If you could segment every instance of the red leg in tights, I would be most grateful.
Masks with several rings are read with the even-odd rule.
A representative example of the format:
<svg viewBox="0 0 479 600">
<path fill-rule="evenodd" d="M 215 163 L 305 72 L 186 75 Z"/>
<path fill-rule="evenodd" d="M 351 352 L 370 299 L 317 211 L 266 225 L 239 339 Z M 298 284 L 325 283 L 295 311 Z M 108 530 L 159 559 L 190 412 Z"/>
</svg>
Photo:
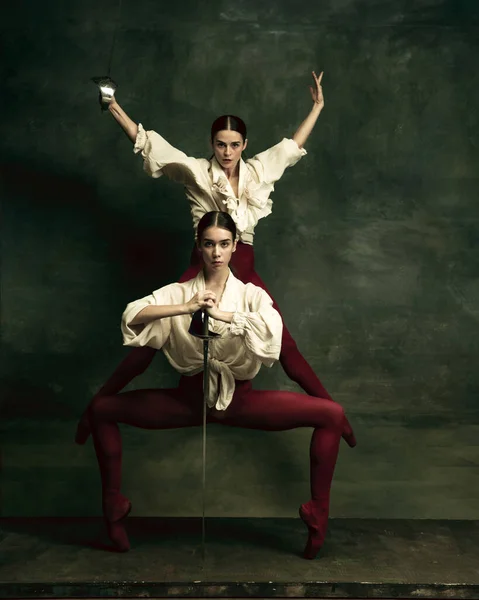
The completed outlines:
<svg viewBox="0 0 479 600">
<path fill-rule="evenodd" d="M 300 352 L 294 340 L 284 322 L 279 306 L 264 283 L 255 271 L 254 262 L 254 252 L 252 246 L 239 242 L 236 251 L 232 256 L 230 266 L 235 276 L 245 283 L 251 283 L 265 290 L 272 299 L 274 308 L 278 311 L 283 320 L 282 346 L 280 357 L 280 362 L 285 372 L 290 379 L 298 384 L 308 395 L 320 398 L 333 400 L 309 364 Z M 179 281 L 184 282 L 196 276 L 202 266 L 199 252 L 194 248 L 192 252 L 189 268 Z M 349 446 L 353 447 L 357 444 L 350 422 L 345 418 L 342 436 Z"/>
<path fill-rule="evenodd" d="M 252 390 L 250 382 L 242 382 L 238 386 L 231 404 L 226 411 L 212 414 L 207 420 L 224 425 L 271 431 L 308 427 L 314 427 L 310 449 L 311 500 L 300 508 L 300 513 L 309 530 L 309 537 L 304 556 L 313 559 L 323 543 L 327 528 L 330 489 L 338 453 L 340 437 L 345 417 L 341 406 L 329 401 L 291 392 L 263 391 Z M 146 429 L 165 429 L 202 425 L 202 394 L 201 375 L 190 378 L 183 378 L 180 388 L 168 390 L 138 390 L 114 396 L 96 396 L 89 408 L 89 414 L 102 483 L 103 508 L 109 535 L 118 550 L 129 550 L 128 538 L 122 521 L 132 505 L 121 493 L 121 473 L 122 445 L 118 423 L 124 423 Z"/>
<path fill-rule="evenodd" d="M 118 366 L 92 400 L 94 400 L 97 396 L 117 394 L 136 377 L 143 373 L 150 364 L 157 350 L 146 346 L 131 349 L 129 353 Z M 75 437 L 75 442 L 81 445 L 85 444 L 91 432 L 88 416 L 88 406 L 81 417 L 77 426 Z M 188 281 L 196 276 L 200 270 L 202 266 L 199 260 L 199 254 L 193 249 L 190 266 L 180 279 L 180 282 Z"/>
<path fill-rule="evenodd" d="M 331 400 L 332 399 L 328 392 L 303 356 L 300 352 L 295 342 L 286 326 L 277 302 L 270 293 L 266 286 L 256 272 L 252 272 L 249 276 L 248 281 L 265 290 L 272 299 L 274 308 L 279 312 L 282 318 L 283 322 L 282 345 L 280 357 L 281 364 L 285 372 L 291 380 L 297 383 L 308 395 Z"/>
<path fill-rule="evenodd" d="M 308 395 L 333 400 L 309 364 L 300 352 L 283 319 L 282 347 L 280 357 L 280 362 L 285 372 L 290 379 L 298 384 Z M 272 299 L 274 308 L 282 315 L 279 306 L 264 283 L 255 271 L 254 262 L 254 251 L 252 246 L 239 242 L 236 251 L 232 256 L 230 266 L 235 276 L 245 283 L 251 283 L 265 290 Z M 183 282 L 196 276 L 202 266 L 199 252 L 194 248 L 191 255 L 190 266 L 186 272 L 178 281 Z M 353 447 L 357 444 L 350 422 L 345 418 L 342 436 L 349 446 Z"/>
<path fill-rule="evenodd" d="M 146 429 L 166 429 L 201 425 L 202 419 L 201 390 L 195 403 L 178 389 L 166 389 L 164 390 L 138 390 L 110 396 L 96 396 L 92 401 L 88 410 L 92 433 L 102 481 L 102 502 L 104 517 L 109 537 L 118 551 L 127 551 L 130 547 L 123 521 L 130 511 L 132 503 L 120 493 L 121 486 L 122 443 L 118 423 L 124 423 Z"/>
<path fill-rule="evenodd" d="M 126 357 L 116 368 L 112 374 L 95 396 L 110 395 L 117 394 L 133 379 L 143 373 L 150 364 L 156 352 L 156 349 L 146 346 L 135 348 L 130 351 Z M 90 434 L 90 426 L 88 420 L 88 413 L 86 409 L 81 417 L 77 427 L 75 438 L 76 443 L 83 445 L 87 440 Z"/>
<path fill-rule="evenodd" d="M 333 400 L 299 350 L 283 320 L 282 347 L 280 357 L 280 361 L 284 370 L 290 379 L 296 382 L 308 395 Z M 156 350 L 149 348 L 135 348 L 130 353 L 120 364 L 110 378 L 102 388 L 98 394 L 112 394 L 117 393 L 135 377 L 143 372 L 150 363 Z M 242 243 L 238 243 L 237 249 L 232 258 L 231 267 L 236 277 L 245 283 L 249 282 L 262 288 L 272 297 L 266 286 L 254 270 L 254 254 L 253 247 Z M 198 251 L 194 248 L 191 257 L 190 265 L 186 272 L 180 277 L 179 282 L 185 282 L 195 277 L 202 267 L 201 259 Z M 85 412 L 79 423 L 75 439 L 77 443 L 82 444 L 86 442 L 90 431 Z M 345 418 L 342 436 L 351 448 L 357 444 L 352 427 Z M 273 306 L 281 314 L 279 307 L 273 297 Z"/>
<path fill-rule="evenodd" d="M 339 444 L 345 418 L 342 406 L 324 399 L 291 392 L 251 390 L 241 394 L 239 398 L 235 397 L 229 408 L 223 413 L 210 419 L 224 425 L 272 431 L 284 430 L 302 427 L 314 427 L 310 448 L 310 470 L 311 500 L 300 507 L 300 516 L 308 527 L 309 534 L 304 556 L 310 559 L 314 558 L 322 545 L 326 534 L 328 521 L 330 490 L 339 448 Z"/>
</svg>

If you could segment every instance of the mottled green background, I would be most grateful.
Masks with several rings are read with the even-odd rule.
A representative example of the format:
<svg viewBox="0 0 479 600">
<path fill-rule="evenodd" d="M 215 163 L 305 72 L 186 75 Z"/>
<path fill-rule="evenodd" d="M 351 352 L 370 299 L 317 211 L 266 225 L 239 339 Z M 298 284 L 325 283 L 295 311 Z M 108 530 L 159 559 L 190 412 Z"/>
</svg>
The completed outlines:
<svg viewBox="0 0 479 600">
<path fill-rule="evenodd" d="M 310 108 L 309 72 L 322 69 L 326 107 L 307 145 L 308 154 L 275 186 L 273 214 L 257 226 L 257 270 L 277 299 L 296 341 L 335 398 L 345 406 L 360 440 L 355 451 L 342 446 L 333 492 L 333 517 L 479 518 L 479 375 L 478 124 L 479 88 L 479 4 L 464 0 L 327 0 L 323 2 L 229 0 L 169 2 L 124 0 L 111 73 L 119 83 L 118 98 L 132 118 L 162 133 L 171 143 L 195 156 L 208 156 L 208 126 L 219 113 L 239 113 L 249 125 L 249 156 L 292 134 Z M 1 8 L 2 88 L 0 93 L 2 201 L 2 515 L 99 515 L 99 480 L 91 444 L 82 448 L 73 445 L 75 420 L 89 399 L 124 354 L 118 323 L 125 303 L 177 278 L 187 267 L 192 239 L 191 219 L 182 189 L 166 180 L 154 181 L 143 174 L 141 162 L 109 114 L 101 114 L 90 77 L 106 72 L 117 13 L 116 2 L 23 0 Z M 213 427 L 209 429 L 208 455 L 209 515 L 291 516 L 308 496 L 308 430 L 269 434 Z M 136 515 L 189 515 L 200 513 L 200 430 L 147 432 L 125 428 L 124 491 L 131 497 Z M 160 354 L 136 386 L 171 386 L 177 377 Z M 277 365 L 257 378 L 257 387 L 296 389 Z"/>
</svg>

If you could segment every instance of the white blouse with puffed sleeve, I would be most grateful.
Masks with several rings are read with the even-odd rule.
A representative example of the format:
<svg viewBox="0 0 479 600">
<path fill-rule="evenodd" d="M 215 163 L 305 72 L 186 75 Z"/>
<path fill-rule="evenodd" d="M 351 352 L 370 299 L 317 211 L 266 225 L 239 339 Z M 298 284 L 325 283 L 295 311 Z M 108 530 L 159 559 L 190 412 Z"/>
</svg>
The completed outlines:
<svg viewBox="0 0 479 600">
<path fill-rule="evenodd" d="M 200 218 L 207 212 L 216 210 L 227 212 L 231 215 L 237 226 L 240 240 L 253 245 L 254 229 L 260 219 L 270 214 L 272 210 L 270 195 L 274 190 L 274 183 L 280 179 L 286 168 L 294 165 L 308 152 L 303 148 L 299 148 L 294 140 L 286 138 L 274 146 L 245 161 L 240 160 L 238 194 L 237 198 L 222 168 L 214 157 L 210 160 L 191 157 L 171 145 L 160 135 L 154 131 L 146 131 L 140 123 L 133 152 L 142 154 L 144 162 L 144 171 L 154 179 L 164 175 L 176 182 L 183 184 L 189 201 L 195 231 Z"/>
<path fill-rule="evenodd" d="M 255 377 L 262 365 L 270 367 L 279 359 L 281 349 L 282 321 L 278 312 L 274 309 L 272 300 L 264 290 L 250 283 L 245 284 L 236 278 L 230 271 L 219 306 L 220 310 L 234 313 L 231 324 L 209 319 L 210 329 L 222 336 L 211 341 L 209 358 L 210 372 L 210 394 L 207 405 L 224 411 L 231 402 L 235 388 L 235 380 L 249 380 Z M 139 312 L 149 305 L 170 305 L 187 303 L 198 291 L 206 289 L 202 271 L 195 278 L 183 283 L 174 283 L 154 291 L 151 295 L 128 304 L 122 316 L 122 332 L 125 346 L 150 346 L 157 349 L 162 349 L 171 365 L 181 374 L 194 375 L 203 370 L 203 342 L 188 332 L 192 315 L 182 315 L 155 320 L 145 325 L 130 325 L 132 321 Z M 218 385 L 218 375 L 222 378 Z"/>
</svg>

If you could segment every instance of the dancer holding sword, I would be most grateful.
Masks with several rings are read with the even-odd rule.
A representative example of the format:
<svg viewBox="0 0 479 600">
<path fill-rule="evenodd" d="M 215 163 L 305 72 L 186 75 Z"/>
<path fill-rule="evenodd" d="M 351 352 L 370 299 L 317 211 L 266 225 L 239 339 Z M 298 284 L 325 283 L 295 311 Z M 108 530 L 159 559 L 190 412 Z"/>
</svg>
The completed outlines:
<svg viewBox="0 0 479 600">
<path fill-rule="evenodd" d="M 153 131 L 145 131 L 142 126 L 131 120 L 118 103 L 112 93 L 102 95 L 101 100 L 134 145 L 134 152 L 142 154 L 145 172 L 155 179 L 164 175 L 183 185 L 189 202 L 195 229 L 202 216 L 208 211 L 217 210 L 230 214 L 238 230 L 237 246 L 231 262 L 231 268 L 236 277 L 244 283 L 252 283 L 268 292 L 266 286 L 255 271 L 253 243 L 255 227 L 260 219 L 271 213 L 272 208 L 271 193 L 287 167 L 292 166 L 306 154 L 304 146 L 324 106 L 321 82 L 323 74 L 317 75 L 313 72 L 313 84 L 310 88 L 313 105 L 309 113 L 291 139 L 285 138 L 274 146 L 250 159 L 243 161 L 241 156 L 248 143 L 245 123 L 239 118 L 232 115 L 224 115 L 215 120 L 211 128 L 211 143 L 214 154 L 210 160 L 193 158 L 172 146 L 160 135 Z M 279 359 L 287 375 L 300 386 L 310 396 L 332 400 L 319 378 L 302 355 L 290 333 L 283 323 L 281 350 Z M 155 353 L 155 349 L 151 347 L 134 348 L 117 368 L 97 394 L 114 394 L 120 391 L 135 377 L 143 372 L 149 365 Z M 201 256 L 194 247 L 190 266 L 179 280 L 184 282 L 194 278 L 202 268 Z M 89 434 L 88 422 L 84 415 L 80 421 L 76 436 L 77 443 L 84 444 Z M 346 418 L 342 435 L 346 442 L 352 447 L 356 445 L 354 433 Z M 278 304 L 273 299 L 273 305 L 279 313 Z"/>
<path fill-rule="evenodd" d="M 124 521 L 131 508 L 131 503 L 121 492 L 121 472 L 122 446 L 118 422 L 146 429 L 164 429 L 201 426 L 203 418 L 203 360 L 202 341 L 190 334 L 191 314 L 199 310 L 208 311 L 211 331 L 220 335 L 211 343 L 209 363 L 209 390 L 207 400 L 207 421 L 224 425 L 270 431 L 277 431 L 303 427 L 313 428 L 310 450 L 311 499 L 300 507 L 300 515 L 308 529 L 308 539 L 304 552 L 305 558 L 313 559 L 323 544 L 328 522 L 330 489 L 345 419 L 343 409 L 335 402 L 294 392 L 253 390 L 252 381 L 263 365 L 270 367 L 279 358 L 281 349 L 282 321 L 269 296 L 263 289 L 250 283 L 245 284 L 233 275 L 229 267 L 237 246 L 237 228 L 231 216 L 222 210 L 205 213 L 198 223 L 197 244 L 203 267 L 194 278 L 182 283 L 174 283 L 161 288 L 146 297 L 129 304 L 123 314 L 122 327 L 124 343 L 129 346 L 162 349 L 170 363 L 181 375 L 179 386 L 173 389 L 136 390 L 114 395 L 97 395 L 90 404 L 85 416 L 92 433 L 101 475 L 103 508 L 109 536 L 118 551 L 127 551 L 130 547 Z"/>
</svg>

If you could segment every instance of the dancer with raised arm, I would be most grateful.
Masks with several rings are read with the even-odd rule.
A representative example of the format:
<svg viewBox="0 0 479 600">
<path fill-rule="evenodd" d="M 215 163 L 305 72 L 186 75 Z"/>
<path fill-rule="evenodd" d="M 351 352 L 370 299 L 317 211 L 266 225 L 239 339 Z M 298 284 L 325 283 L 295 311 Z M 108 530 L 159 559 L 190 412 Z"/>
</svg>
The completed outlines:
<svg viewBox="0 0 479 600">
<path fill-rule="evenodd" d="M 118 551 L 127 551 L 130 547 L 125 527 L 125 518 L 131 510 L 131 503 L 121 492 L 122 443 L 118 422 L 146 429 L 168 429 L 202 425 L 203 404 L 203 364 L 202 341 L 188 333 L 192 313 L 204 308 L 209 314 L 210 329 L 221 336 L 211 341 L 210 375 L 207 421 L 224 425 L 271 431 L 279 431 L 302 427 L 313 427 L 310 449 L 310 469 L 311 499 L 300 507 L 300 515 L 308 529 L 308 539 L 304 552 L 304 558 L 314 558 L 323 544 L 328 524 L 330 490 L 345 419 L 341 405 L 328 400 L 294 392 L 253 390 L 251 381 L 263 365 L 270 366 L 280 357 L 282 321 L 269 296 L 263 289 L 250 283 L 245 284 L 235 277 L 229 269 L 231 258 L 237 250 L 236 227 L 231 215 L 220 211 L 205 213 L 198 223 L 198 245 L 202 259 L 203 269 L 191 280 L 162 287 L 146 297 L 129 304 L 123 314 L 122 327 L 125 345 L 162 349 L 172 366 L 182 374 L 178 388 L 137 390 L 115 395 L 98 395 L 91 401 L 86 417 L 92 432 L 101 475 L 103 510 L 109 536 Z"/>
<path fill-rule="evenodd" d="M 321 84 L 322 73 L 318 76 L 313 72 L 313 84 L 310 88 L 313 104 L 311 110 L 291 139 L 284 138 L 280 143 L 244 162 L 241 157 L 248 143 L 245 123 L 239 118 L 232 115 L 224 115 L 215 120 L 211 128 L 211 142 L 214 154 L 210 160 L 193 158 L 169 144 L 162 136 L 153 131 L 145 131 L 142 125 L 134 122 L 119 105 L 114 95 L 105 96 L 103 100 L 134 146 L 135 153 L 141 153 L 144 161 L 144 171 L 155 179 L 163 175 L 183 185 L 189 202 L 195 228 L 204 213 L 213 210 L 225 211 L 231 215 L 237 227 L 239 238 L 231 266 L 236 277 L 245 283 L 250 282 L 268 291 L 266 286 L 255 271 L 253 244 L 255 226 L 259 220 L 270 214 L 272 209 L 271 193 L 287 167 L 294 166 L 306 153 L 304 146 L 324 106 L 324 102 Z M 318 377 L 300 352 L 284 322 L 280 362 L 288 377 L 296 382 L 308 395 L 333 400 Z M 131 351 L 101 388 L 97 394 L 113 394 L 119 392 L 135 377 L 142 373 L 149 365 L 155 353 L 153 348 L 138 348 Z M 202 266 L 200 255 L 193 249 L 190 266 L 179 281 L 184 282 L 197 275 Z M 81 444 L 85 442 L 89 434 L 87 422 L 83 415 L 77 430 L 76 441 Z M 354 432 L 346 419 L 342 436 L 351 447 L 356 445 Z M 273 306 L 280 312 L 276 301 Z"/>
</svg>

